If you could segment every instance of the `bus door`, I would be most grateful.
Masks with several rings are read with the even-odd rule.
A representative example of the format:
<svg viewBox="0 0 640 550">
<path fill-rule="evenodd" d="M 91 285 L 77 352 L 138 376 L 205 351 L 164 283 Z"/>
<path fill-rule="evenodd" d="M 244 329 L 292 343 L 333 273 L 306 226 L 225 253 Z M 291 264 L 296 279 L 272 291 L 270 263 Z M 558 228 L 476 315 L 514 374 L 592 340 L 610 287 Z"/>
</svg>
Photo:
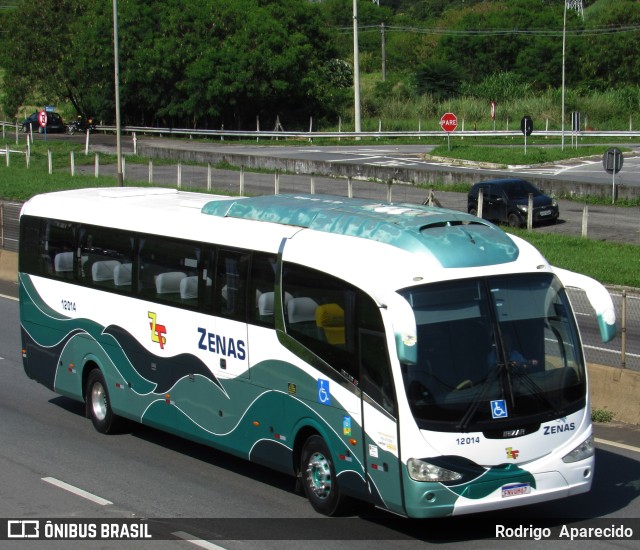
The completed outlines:
<svg viewBox="0 0 640 550">
<path fill-rule="evenodd" d="M 402 481 L 399 456 L 399 434 L 397 416 L 397 407 L 385 334 L 372 330 L 360 329 L 359 334 L 361 366 L 362 412 L 363 426 L 365 436 L 363 440 L 367 479 L 371 500 L 374 504 L 404 515 Z"/>
<path fill-rule="evenodd" d="M 197 339 L 201 357 L 213 376 L 194 376 L 190 378 L 191 382 L 190 392 L 184 402 L 178 403 L 183 414 L 178 417 L 178 428 L 186 432 L 202 435 L 204 430 L 213 433 L 228 433 L 240 421 L 241 411 L 228 397 L 239 393 L 230 391 L 233 385 L 246 383 L 249 376 L 246 314 L 247 300 L 247 267 L 249 263 L 249 254 L 241 251 L 220 249 L 209 251 L 199 275 L 199 291 L 207 305 L 207 316 L 200 317 Z"/>
<path fill-rule="evenodd" d="M 222 249 L 217 253 L 215 280 L 214 311 L 216 315 L 215 326 L 215 353 L 217 357 L 217 362 L 215 373 L 222 378 L 249 378 L 247 338 L 248 280 L 248 268 L 250 261 L 250 254 L 243 251 Z M 255 304 L 251 304 L 251 308 L 255 308 Z"/>
</svg>

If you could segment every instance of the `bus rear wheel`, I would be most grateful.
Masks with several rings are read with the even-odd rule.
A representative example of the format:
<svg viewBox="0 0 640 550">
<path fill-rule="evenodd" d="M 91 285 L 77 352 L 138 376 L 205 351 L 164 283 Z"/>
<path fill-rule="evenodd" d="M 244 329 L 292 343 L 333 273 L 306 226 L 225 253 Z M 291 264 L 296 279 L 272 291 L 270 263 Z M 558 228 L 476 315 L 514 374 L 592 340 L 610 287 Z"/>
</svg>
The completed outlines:
<svg viewBox="0 0 640 550">
<path fill-rule="evenodd" d="M 323 438 L 318 435 L 313 435 L 306 440 L 302 450 L 300 468 L 303 488 L 306 496 L 315 510 L 320 513 L 329 516 L 337 515 L 343 507 L 345 500 L 341 493 L 336 477 L 334 465 L 328 448 Z"/>
<path fill-rule="evenodd" d="M 111 406 L 109 395 L 104 377 L 101 371 L 97 368 L 90 371 L 87 381 L 85 396 L 87 415 L 91 420 L 95 428 L 98 432 L 106 434 L 115 433 L 120 426 L 120 418 L 113 413 Z"/>
</svg>

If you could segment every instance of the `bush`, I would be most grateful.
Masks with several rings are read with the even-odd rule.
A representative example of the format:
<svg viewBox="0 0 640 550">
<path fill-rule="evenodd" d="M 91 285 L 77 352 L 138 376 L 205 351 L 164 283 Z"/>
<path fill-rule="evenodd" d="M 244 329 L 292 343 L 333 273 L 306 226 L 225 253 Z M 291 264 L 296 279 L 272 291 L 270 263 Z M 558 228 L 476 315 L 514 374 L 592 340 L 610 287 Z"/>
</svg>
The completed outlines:
<svg viewBox="0 0 640 550">
<path fill-rule="evenodd" d="M 612 421 L 616 413 L 607 409 L 602 409 L 598 408 L 592 410 L 591 414 L 591 418 L 592 422 L 608 423 Z"/>
</svg>

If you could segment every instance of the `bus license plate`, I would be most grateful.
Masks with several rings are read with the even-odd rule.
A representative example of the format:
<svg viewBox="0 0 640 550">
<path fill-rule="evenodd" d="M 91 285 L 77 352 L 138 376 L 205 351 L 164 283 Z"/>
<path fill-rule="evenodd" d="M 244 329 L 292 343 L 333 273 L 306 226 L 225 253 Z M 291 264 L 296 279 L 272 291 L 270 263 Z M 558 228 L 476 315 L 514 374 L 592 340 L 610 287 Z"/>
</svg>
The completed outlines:
<svg viewBox="0 0 640 550">
<path fill-rule="evenodd" d="M 550 210 L 544 210 L 539 213 L 540 216 L 546 216 L 551 215 L 552 211 Z"/>
<path fill-rule="evenodd" d="M 531 493 L 531 487 L 529 483 L 521 483 L 519 484 L 515 484 L 507 485 L 502 487 L 502 496 L 503 498 L 520 495 L 527 494 Z"/>
</svg>

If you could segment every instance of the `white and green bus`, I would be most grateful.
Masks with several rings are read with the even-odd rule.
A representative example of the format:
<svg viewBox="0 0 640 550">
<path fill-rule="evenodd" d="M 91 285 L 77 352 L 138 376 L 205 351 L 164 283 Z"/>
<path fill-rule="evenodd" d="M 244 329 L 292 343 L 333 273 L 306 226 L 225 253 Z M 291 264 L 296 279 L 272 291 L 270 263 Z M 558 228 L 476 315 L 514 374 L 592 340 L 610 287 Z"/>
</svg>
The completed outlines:
<svg viewBox="0 0 640 550">
<path fill-rule="evenodd" d="M 403 516 L 425 518 L 499 509 L 574 495 L 590 490 L 594 468 L 587 374 L 579 333 L 565 287 L 585 288 L 597 314 L 604 341 L 615 335 L 615 315 L 609 292 L 593 279 L 552 267 L 534 247 L 479 218 L 445 209 L 318 195 L 282 195 L 241 198 L 183 192 L 170 189 L 122 187 L 65 191 L 34 196 L 22 208 L 19 265 L 21 329 L 25 373 L 59 394 L 86 403 L 86 411 L 98 432 L 114 432 L 125 418 L 176 434 L 292 475 L 317 511 L 332 516 L 349 500 L 358 499 Z"/>
</svg>

